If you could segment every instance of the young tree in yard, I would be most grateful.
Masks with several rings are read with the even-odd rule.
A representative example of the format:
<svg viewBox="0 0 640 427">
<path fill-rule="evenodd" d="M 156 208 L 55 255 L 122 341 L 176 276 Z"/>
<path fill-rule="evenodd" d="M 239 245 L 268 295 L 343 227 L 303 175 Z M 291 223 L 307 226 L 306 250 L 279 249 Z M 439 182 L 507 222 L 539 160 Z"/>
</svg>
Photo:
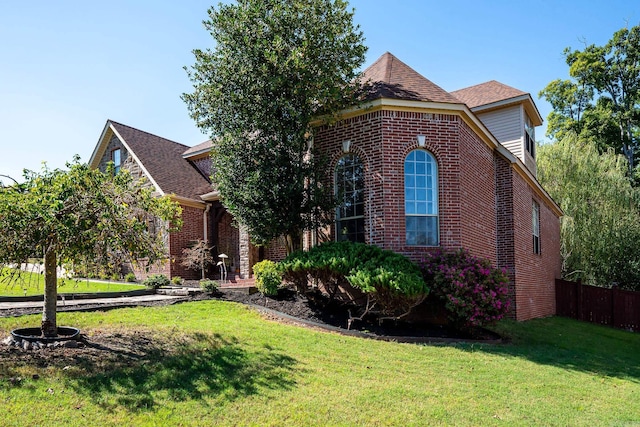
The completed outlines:
<svg viewBox="0 0 640 427">
<path fill-rule="evenodd" d="M 639 147 L 640 113 L 640 26 L 618 30 L 605 46 L 588 45 L 582 51 L 565 49 L 564 54 L 572 80 L 554 80 L 539 94 L 552 104 L 553 110 L 548 117 L 548 135 L 560 139 L 569 133 L 574 132 L 579 135 L 581 140 L 588 139 L 599 144 L 601 152 L 611 147 L 628 158 L 629 169 L 633 171 Z"/>
<path fill-rule="evenodd" d="M 607 287 L 616 282 L 621 288 L 640 290 L 640 194 L 640 190 L 632 186 L 627 177 L 628 164 L 625 157 L 614 153 L 612 149 L 600 154 L 595 144 L 569 134 L 562 141 L 541 146 L 538 152 L 538 177 L 541 183 L 559 204 L 565 213 L 561 223 L 561 252 L 563 259 L 563 276 L 571 280 L 580 279 L 590 284 Z"/>
<path fill-rule="evenodd" d="M 214 180 L 228 209 L 240 223 L 246 226 L 254 242 L 263 244 L 281 236 L 286 237 L 288 251 L 292 250 L 302 231 L 317 226 L 334 206 L 331 188 L 322 188 L 323 160 L 313 149 L 311 121 L 330 117 L 338 111 L 354 104 L 360 93 L 356 70 L 363 64 L 366 48 L 363 44 L 363 35 L 353 23 L 353 12 L 347 11 L 347 2 L 343 0 L 239 0 L 233 4 L 223 4 L 209 10 L 209 20 L 204 23 L 216 43 L 213 50 L 194 50 L 196 63 L 188 72 L 194 88 L 193 93 L 182 95 L 191 115 L 199 127 L 210 134 L 215 142 L 213 152 Z"/>
<path fill-rule="evenodd" d="M 206 279 L 205 274 L 207 269 L 214 264 L 214 259 L 211 250 L 214 247 L 208 246 L 206 242 L 202 240 L 197 240 L 191 247 L 183 249 L 183 259 L 181 264 L 188 269 L 201 271 L 201 278 L 202 280 Z"/>
<path fill-rule="evenodd" d="M 150 263 L 167 256 L 161 233 L 151 234 L 147 226 L 147 219 L 150 214 L 169 221 L 177 228 L 181 225 L 179 206 L 166 197 L 156 198 L 140 181 L 136 181 L 125 171 L 114 174 L 113 168 L 104 173 L 79 163 L 77 157 L 73 163 L 67 165 L 68 170 L 50 170 L 45 167 L 40 173 L 25 171 L 24 183 L 0 187 L 0 264 L 5 266 L 23 263 L 31 257 L 44 255 L 45 279 L 44 305 L 41 328 L 44 336 L 55 336 L 57 332 L 56 310 L 57 290 L 57 267 L 61 262 L 78 261 L 85 257 L 106 262 L 113 253 L 125 253 L 132 262 L 137 258 L 147 258 Z"/>
</svg>

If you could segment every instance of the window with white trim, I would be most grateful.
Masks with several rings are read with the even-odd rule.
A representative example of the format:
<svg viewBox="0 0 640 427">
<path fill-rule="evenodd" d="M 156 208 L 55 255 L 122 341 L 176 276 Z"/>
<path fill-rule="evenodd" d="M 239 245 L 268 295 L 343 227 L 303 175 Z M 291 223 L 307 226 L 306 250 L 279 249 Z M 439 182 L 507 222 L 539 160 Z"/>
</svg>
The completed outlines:
<svg viewBox="0 0 640 427">
<path fill-rule="evenodd" d="M 119 173 L 119 172 L 121 168 L 121 149 L 117 148 L 112 151 L 112 160 L 114 164 L 114 172 L 115 174 Z"/>
<path fill-rule="evenodd" d="M 407 156 L 404 163 L 405 218 L 406 244 L 412 246 L 439 246 L 438 191 L 437 162 L 432 154 L 422 149 L 417 149 L 410 152 Z"/>
<path fill-rule="evenodd" d="M 365 242 L 364 207 L 364 167 L 359 157 L 354 154 L 347 154 L 338 160 L 335 170 L 335 187 L 337 199 L 341 202 L 336 211 L 336 240 L 341 241 Z"/>
<path fill-rule="evenodd" d="M 533 247 L 533 254 L 541 254 L 540 241 L 540 207 L 537 202 L 533 201 L 532 213 Z"/>
<path fill-rule="evenodd" d="M 525 120 L 525 130 L 524 134 L 525 140 L 525 147 L 527 152 L 535 159 L 536 142 L 535 141 L 535 128 L 531 125 L 530 121 L 527 116 Z"/>
</svg>

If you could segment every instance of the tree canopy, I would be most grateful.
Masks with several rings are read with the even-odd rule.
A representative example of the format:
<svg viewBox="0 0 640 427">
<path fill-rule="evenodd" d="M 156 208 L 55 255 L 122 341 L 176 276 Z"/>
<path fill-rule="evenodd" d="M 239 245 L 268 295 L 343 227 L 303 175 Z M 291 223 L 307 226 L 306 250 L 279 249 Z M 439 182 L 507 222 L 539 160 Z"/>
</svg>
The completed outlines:
<svg viewBox="0 0 640 427">
<path fill-rule="evenodd" d="M 209 19 L 203 23 L 215 41 L 214 49 L 194 50 L 196 64 L 187 70 L 195 91 L 182 95 L 192 117 L 199 127 L 211 135 L 214 142 L 213 157 L 213 178 L 222 196 L 225 205 L 239 223 L 246 225 L 255 243 L 266 243 L 279 236 L 289 236 L 290 244 L 304 230 L 315 226 L 333 206 L 332 189 L 322 187 L 323 159 L 314 151 L 312 121 L 328 117 L 356 102 L 359 92 L 357 69 L 363 64 L 366 48 L 363 44 L 363 35 L 353 23 L 353 11 L 347 11 L 347 2 L 343 0 L 240 0 L 232 4 L 221 4 L 209 10 Z"/>
<path fill-rule="evenodd" d="M 541 146 L 538 151 L 538 177 L 541 183 L 559 204 L 565 213 L 561 221 L 561 253 L 563 261 L 563 276 L 571 280 L 580 279 L 589 284 L 608 287 L 615 283 L 624 288 L 640 290 L 640 194 L 640 190 L 632 186 L 627 175 L 628 164 L 626 158 L 610 149 L 600 153 L 594 142 L 569 134 L 558 142 Z"/>
<path fill-rule="evenodd" d="M 177 228 L 181 225 L 179 206 L 166 197 L 158 198 L 153 196 L 151 190 L 140 181 L 134 181 L 128 172 L 123 170 L 115 174 L 112 166 L 106 173 L 92 169 L 76 160 L 68 165 L 68 170 L 43 168 L 40 173 L 25 171 L 24 182 L 0 187 L 0 254 L 0 266 L 17 265 L 24 263 L 31 257 L 44 257 L 45 275 L 45 304 L 43 314 L 43 335 L 55 337 L 57 328 L 56 321 L 57 265 L 63 262 L 77 262 L 87 257 L 103 264 L 146 258 L 150 264 L 166 256 L 162 233 L 150 231 L 147 222 L 151 215 L 170 222 Z"/>
<path fill-rule="evenodd" d="M 547 133 L 550 137 L 561 139 L 569 133 L 574 132 L 584 139 L 589 139 L 597 144 L 602 153 L 609 146 L 626 156 L 632 170 L 638 155 L 640 123 L 640 26 L 618 30 L 604 46 L 588 45 L 582 50 L 565 49 L 564 54 L 569 70 L 570 80 L 555 80 L 539 93 L 553 106 L 553 111 L 549 114 Z"/>
</svg>

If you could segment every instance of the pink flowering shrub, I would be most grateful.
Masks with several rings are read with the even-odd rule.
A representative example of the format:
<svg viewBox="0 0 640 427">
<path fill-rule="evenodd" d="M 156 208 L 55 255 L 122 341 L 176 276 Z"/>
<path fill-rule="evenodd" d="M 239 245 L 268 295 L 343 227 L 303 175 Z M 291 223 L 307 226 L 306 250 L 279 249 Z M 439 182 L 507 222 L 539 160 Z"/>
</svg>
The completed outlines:
<svg viewBox="0 0 640 427">
<path fill-rule="evenodd" d="M 508 294 L 508 285 L 509 281 L 506 271 L 493 268 L 489 261 L 470 255 L 468 251 L 461 249 L 454 252 L 437 251 L 426 255 L 421 264 L 421 269 L 426 283 L 432 286 L 432 293 L 443 301 L 447 310 L 450 320 L 459 327 L 470 328 L 491 324 L 503 318 L 508 311 L 511 303 Z"/>
</svg>

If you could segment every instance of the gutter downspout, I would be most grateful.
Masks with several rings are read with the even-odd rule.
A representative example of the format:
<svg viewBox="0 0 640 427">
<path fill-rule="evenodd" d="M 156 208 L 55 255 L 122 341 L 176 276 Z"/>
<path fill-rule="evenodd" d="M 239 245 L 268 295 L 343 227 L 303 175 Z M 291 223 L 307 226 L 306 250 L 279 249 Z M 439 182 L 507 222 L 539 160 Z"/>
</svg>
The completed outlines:
<svg viewBox="0 0 640 427">
<path fill-rule="evenodd" d="M 203 239 L 206 245 L 209 243 L 208 236 L 208 214 L 210 210 L 212 204 L 208 203 L 207 204 L 203 214 L 203 232 L 204 234 Z"/>
</svg>

